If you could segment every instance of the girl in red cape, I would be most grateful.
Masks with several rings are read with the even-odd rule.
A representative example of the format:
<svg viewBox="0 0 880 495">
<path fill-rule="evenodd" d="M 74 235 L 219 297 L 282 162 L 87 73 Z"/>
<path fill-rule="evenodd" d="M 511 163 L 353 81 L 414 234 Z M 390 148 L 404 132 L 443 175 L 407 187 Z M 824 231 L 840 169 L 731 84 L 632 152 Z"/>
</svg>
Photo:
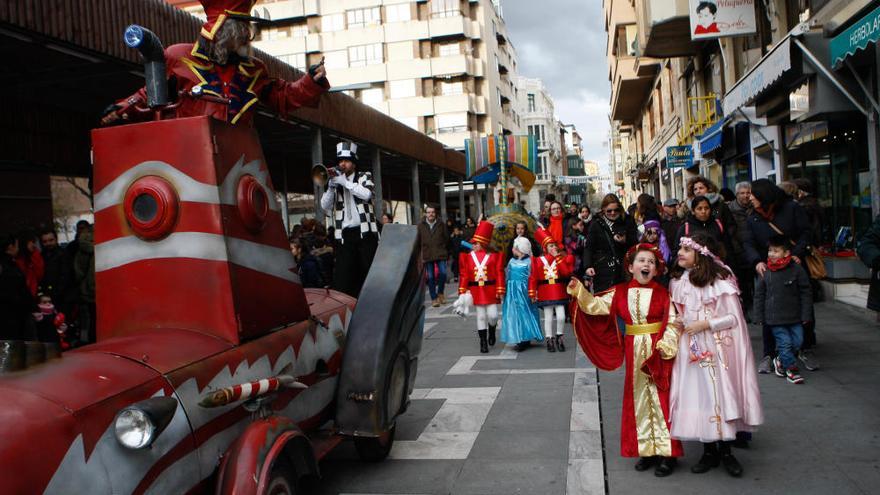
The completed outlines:
<svg viewBox="0 0 880 495">
<path fill-rule="evenodd" d="M 658 248 L 649 244 L 636 244 L 627 253 L 625 262 L 632 279 L 593 296 L 578 280 L 572 279 L 567 291 L 572 297 L 571 310 L 573 326 L 580 346 L 596 367 L 608 371 L 615 370 L 626 362 L 626 371 L 621 424 L 621 455 L 625 457 L 640 457 L 634 468 L 638 471 L 644 471 L 655 465 L 655 476 L 666 477 L 674 471 L 677 457 L 683 456 L 681 443 L 670 436 L 669 394 L 672 364 L 678 348 L 678 332 L 675 327 L 676 314 L 667 289 L 653 279 L 665 271 L 665 263 Z"/>
</svg>

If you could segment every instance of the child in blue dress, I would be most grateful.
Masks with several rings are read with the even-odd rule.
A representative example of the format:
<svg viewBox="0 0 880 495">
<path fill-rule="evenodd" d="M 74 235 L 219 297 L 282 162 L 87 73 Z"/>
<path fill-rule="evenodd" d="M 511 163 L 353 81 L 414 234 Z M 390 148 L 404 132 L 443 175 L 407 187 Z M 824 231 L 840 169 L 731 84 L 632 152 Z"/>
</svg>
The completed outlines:
<svg viewBox="0 0 880 495">
<path fill-rule="evenodd" d="M 532 339 L 539 341 L 543 340 L 543 335 L 540 329 L 537 307 L 530 300 L 528 290 L 528 284 L 531 267 L 531 244 L 528 238 L 522 237 L 514 239 L 512 252 L 514 257 L 509 261 L 506 270 L 507 289 L 502 308 L 502 323 L 500 339 L 509 344 L 514 344 L 515 351 L 522 351 L 528 348 Z"/>
</svg>

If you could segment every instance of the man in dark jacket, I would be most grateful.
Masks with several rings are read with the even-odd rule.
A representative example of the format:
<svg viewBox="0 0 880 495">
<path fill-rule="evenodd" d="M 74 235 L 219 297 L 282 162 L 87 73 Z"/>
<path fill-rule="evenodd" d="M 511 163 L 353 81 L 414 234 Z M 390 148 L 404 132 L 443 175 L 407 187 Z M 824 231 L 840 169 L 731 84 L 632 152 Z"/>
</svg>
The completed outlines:
<svg viewBox="0 0 880 495">
<path fill-rule="evenodd" d="M 441 304 L 445 304 L 444 286 L 446 279 L 446 261 L 448 257 L 449 234 L 444 223 L 438 220 L 436 208 L 428 205 L 425 210 L 425 217 L 418 227 L 421 245 L 422 258 L 426 273 L 427 282 L 433 307 L 437 307 Z"/>
<path fill-rule="evenodd" d="M 41 252 L 44 260 L 45 266 L 44 276 L 40 283 L 42 289 L 50 295 L 57 309 L 65 315 L 71 315 L 77 295 L 73 282 L 73 264 L 65 251 L 58 246 L 56 233 L 52 230 L 45 230 L 40 235 Z"/>
<path fill-rule="evenodd" d="M 24 273 L 19 269 L 15 261 L 19 248 L 18 240 L 13 235 L 5 235 L 0 238 L 0 340 L 21 340 L 29 338 L 28 323 L 31 312 L 35 306 L 33 298 L 27 286 Z"/>
<path fill-rule="evenodd" d="M 661 226 L 664 231 L 667 240 L 671 240 L 675 238 L 682 222 L 678 215 L 679 201 L 675 198 L 668 198 L 662 202 L 661 221 Z"/>
<path fill-rule="evenodd" d="M 778 356 L 773 360 L 775 375 L 787 378 L 789 382 L 797 384 L 804 383 L 799 373 L 796 356 L 803 342 L 803 325 L 812 320 L 812 291 L 809 278 L 804 268 L 793 261 L 788 238 L 781 235 L 775 235 L 769 239 L 768 257 L 767 261 L 768 269 L 763 276 L 758 278 L 755 287 L 755 320 L 769 326 L 775 339 Z"/>
<path fill-rule="evenodd" d="M 857 252 L 860 258 L 866 265 L 872 269 L 872 273 L 867 304 L 868 309 L 880 312 L 880 215 L 878 215 L 873 224 L 865 233 L 860 240 Z M 878 313 L 878 319 L 880 319 L 880 313 Z"/>
</svg>

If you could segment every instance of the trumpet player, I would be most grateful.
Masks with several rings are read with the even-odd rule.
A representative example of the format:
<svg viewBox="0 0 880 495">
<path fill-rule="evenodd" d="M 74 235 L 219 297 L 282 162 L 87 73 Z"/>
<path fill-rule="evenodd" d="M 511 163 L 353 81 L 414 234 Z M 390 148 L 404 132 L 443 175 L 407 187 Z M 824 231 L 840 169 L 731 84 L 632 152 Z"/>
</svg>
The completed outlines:
<svg viewBox="0 0 880 495">
<path fill-rule="evenodd" d="M 332 216 L 334 223 L 337 251 L 332 288 L 358 298 L 358 296 L 376 252 L 379 236 L 379 232 L 372 206 L 374 184 L 370 172 L 357 172 L 357 144 L 345 141 L 337 144 L 336 151 L 338 168 L 329 170 L 327 188 L 321 199 L 321 206 L 328 216 Z"/>
</svg>

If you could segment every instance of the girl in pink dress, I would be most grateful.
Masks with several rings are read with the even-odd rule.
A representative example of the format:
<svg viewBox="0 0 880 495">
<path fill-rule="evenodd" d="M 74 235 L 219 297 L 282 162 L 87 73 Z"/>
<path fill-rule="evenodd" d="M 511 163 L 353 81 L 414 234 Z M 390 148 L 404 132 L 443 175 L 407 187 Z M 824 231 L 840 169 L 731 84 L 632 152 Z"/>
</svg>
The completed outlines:
<svg viewBox="0 0 880 495">
<path fill-rule="evenodd" d="M 739 290 L 731 269 L 722 262 L 714 239 L 702 234 L 681 238 L 676 267 L 672 272 L 670 287 L 671 298 L 679 316 L 679 351 L 672 373 L 670 392 L 670 408 L 671 436 L 680 440 L 696 440 L 704 443 L 704 454 L 691 469 L 693 473 L 703 473 L 722 463 L 731 476 L 741 476 L 742 467 L 731 453 L 730 447 L 738 432 L 750 432 L 763 422 L 762 407 L 748 331 L 738 296 Z"/>
</svg>

